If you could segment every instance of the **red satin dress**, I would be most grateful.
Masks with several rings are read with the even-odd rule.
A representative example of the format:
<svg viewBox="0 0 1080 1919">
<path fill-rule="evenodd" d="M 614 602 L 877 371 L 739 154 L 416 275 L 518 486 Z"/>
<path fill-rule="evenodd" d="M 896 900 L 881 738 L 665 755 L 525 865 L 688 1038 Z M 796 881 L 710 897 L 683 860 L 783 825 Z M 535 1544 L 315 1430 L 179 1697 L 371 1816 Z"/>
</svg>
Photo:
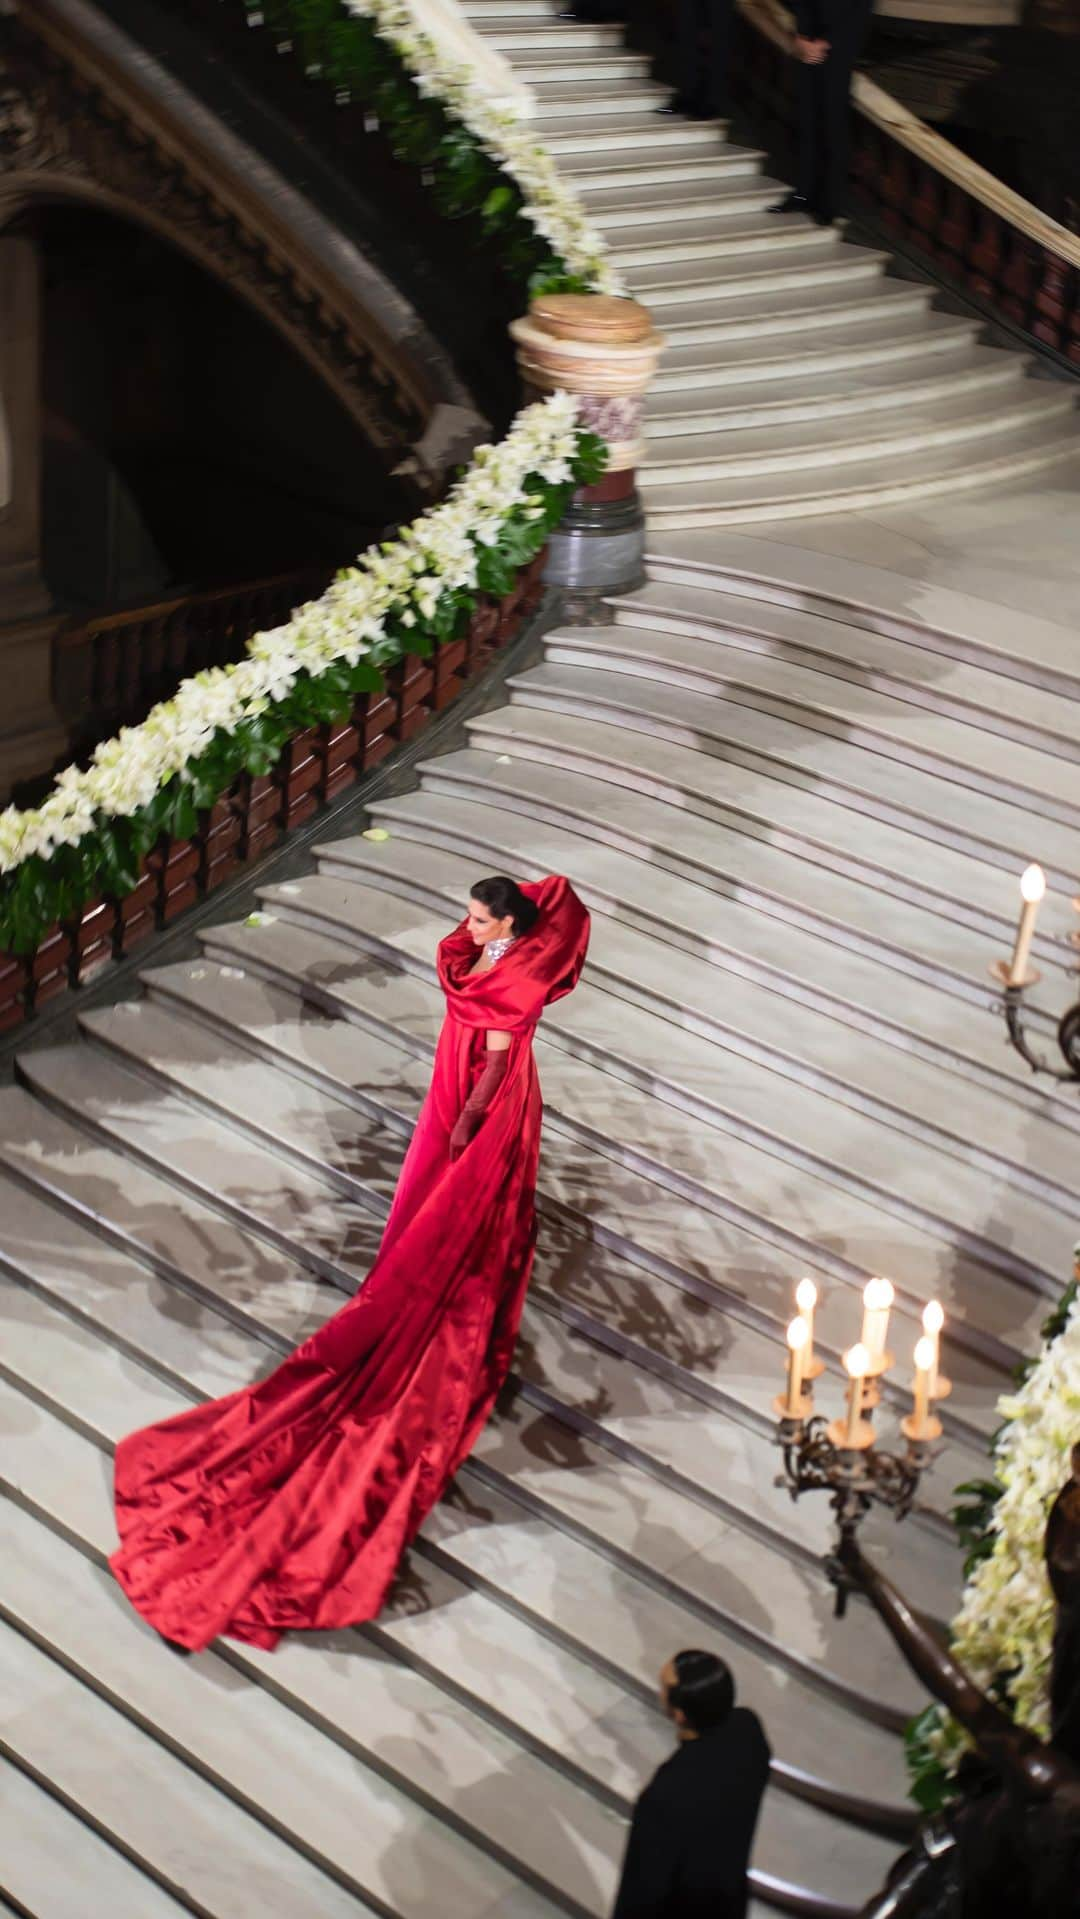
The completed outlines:
<svg viewBox="0 0 1080 1919">
<path fill-rule="evenodd" d="M 262 1382 L 126 1437 L 116 1450 L 115 1483 L 119 1547 L 110 1564 L 133 1605 L 162 1635 L 199 1650 L 220 1634 L 271 1649 L 284 1630 L 341 1628 L 377 1615 L 409 1541 L 472 1447 L 510 1365 L 535 1249 L 535 1189 L 542 1107 L 531 1041 L 543 1007 L 573 990 L 588 944 L 589 916 L 565 879 L 554 877 L 522 887 L 540 906 L 538 921 L 488 971 L 472 974 L 478 953 L 464 923 L 439 945 L 438 970 L 447 1005 L 428 1094 L 407 1153 L 376 1262 L 358 1294 Z M 448 1158 L 448 1137 L 485 1062 L 485 1034 L 490 1028 L 511 1033 L 507 1070 L 474 1137 L 454 1164 Z"/>
</svg>

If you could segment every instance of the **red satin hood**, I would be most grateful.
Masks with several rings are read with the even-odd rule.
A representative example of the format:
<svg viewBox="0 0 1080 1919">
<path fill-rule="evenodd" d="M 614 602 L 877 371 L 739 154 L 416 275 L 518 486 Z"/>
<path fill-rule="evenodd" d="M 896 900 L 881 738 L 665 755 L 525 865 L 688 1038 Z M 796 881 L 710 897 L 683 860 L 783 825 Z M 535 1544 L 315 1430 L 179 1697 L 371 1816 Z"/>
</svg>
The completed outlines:
<svg viewBox="0 0 1080 1919">
<path fill-rule="evenodd" d="M 536 1024 L 544 1007 L 570 992 L 581 974 L 589 944 L 590 916 L 565 876 L 549 876 L 539 881 L 522 883 L 521 891 L 539 905 L 539 916 L 530 933 L 520 936 L 491 970 L 469 976 L 478 956 L 466 920 L 440 943 L 437 956 L 438 977 L 445 993 L 449 1015 L 463 1025 L 506 1031 L 521 1031 Z"/>
</svg>

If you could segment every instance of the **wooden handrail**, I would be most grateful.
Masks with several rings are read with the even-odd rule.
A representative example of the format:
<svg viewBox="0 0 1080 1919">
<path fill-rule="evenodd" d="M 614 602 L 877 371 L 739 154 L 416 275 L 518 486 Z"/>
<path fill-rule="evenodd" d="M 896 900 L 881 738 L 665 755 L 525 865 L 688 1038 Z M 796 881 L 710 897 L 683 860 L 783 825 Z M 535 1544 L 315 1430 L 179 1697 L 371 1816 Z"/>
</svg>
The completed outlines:
<svg viewBox="0 0 1080 1919">
<path fill-rule="evenodd" d="M 232 585 L 175 594 L 163 600 L 88 614 L 72 614 L 56 636 L 55 646 L 66 651 L 86 646 L 94 635 L 163 619 L 183 609 L 205 606 L 258 593 L 295 587 L 298 599 L 308 592 L 320 590 L 326 584 L 326 570 L 308 568 L 301 571 L 284 572 Z"/>
<path fill-rule="evenodd" d="M 1069 265 L 1080 268 L 1080 237 L 1041 211 L 927 125 L 869 77 L 857 72 L 853 78 L 852 101 L 857 111 L 944 178 L 1041 247 L 1052 252 Z M 761 34 L 786 51 L 790 46 L 794 28 L 793 16 L 780 0 L 736 0 L 740 12 Z"/>
</svg>

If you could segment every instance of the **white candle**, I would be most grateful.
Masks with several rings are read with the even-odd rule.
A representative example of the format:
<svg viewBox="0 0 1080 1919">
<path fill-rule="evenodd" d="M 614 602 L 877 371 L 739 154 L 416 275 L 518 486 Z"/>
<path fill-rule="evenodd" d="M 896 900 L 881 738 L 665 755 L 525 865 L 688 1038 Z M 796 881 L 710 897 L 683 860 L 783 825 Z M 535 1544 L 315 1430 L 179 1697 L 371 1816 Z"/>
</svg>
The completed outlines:
<svg viewBox="0 0 1080 1919">
<path fill-rule="evenodd" d="M 814 1314 L 818 1297 L 816 1285 L 808 1276 L 799 1281 L 796 1291 L 796 1305 L 799 1313 L 806 1326 L 806 1361 L 808 1366 L 813 1361 L 813 1336 Z"/>
<path fill-rule="evenodd" d="M 846 1442 L 850 1447 L 856 1444 L 860 1435 L 863 1384 L 870 1364 L 870 1355 L 865 1345 L 860 1341 L 844 1354 L 844 1364 L 850 1379 L 848 1415 L 845 1437 Z"/>
<path fill-rule="evenodd" d="M 914 1350 L 914 1361 L 915 1369 L 913 1414 L 911 1426 L 911 1437 L 917 1440 L 927 1437 L 930 1375 L 934 1359 L 933 1343 L 929 1338 L 924 1337 L 916 1343 Z"/>
<path fill-rule="evenodd" d="M 876 1278 L 870 1280 L 864 1289 L 864 1311 L 860 1343 L 867 1349 L 871 1365 L 884 1355 L 889 1317 L 894 1298 L 894 1290 L 889 1280 Z"/>
<path fill-rule="evenodd" d="M 1025 869 L 1020 882 L 1022 905 L 1014 949 L 1008 972 L 1008 986 L 1013 987 L 1021 986 L 1025 979 L 1039 905 L 1045 893 L 1046 883 L 1044 872 L 1039 865 L 1033 863 Z"/>
<path fill-rule="evenodd" d="M 932 1400 L 936 1396 L 940 1357 L 940 1336 L 945 1317 L 941 1304 L 935 1300 L 931 1300 L 924 1309 L 922 1319 L 923 1332 L 932 1349 L 930 1368 L 929 1396 Z"/>
<path fill-rule="evenodd" d="M 788 1365 L 787 1400 L 784 1416 L 791 1418 L 801 1418 L 803 1414 L 803 1402 L 802 1391 L 804 1358 L 808 1340 L 807 1322 L 800 1316 L 789 1322 L 786 1335 L 789 1352 Z"/>
</svg>

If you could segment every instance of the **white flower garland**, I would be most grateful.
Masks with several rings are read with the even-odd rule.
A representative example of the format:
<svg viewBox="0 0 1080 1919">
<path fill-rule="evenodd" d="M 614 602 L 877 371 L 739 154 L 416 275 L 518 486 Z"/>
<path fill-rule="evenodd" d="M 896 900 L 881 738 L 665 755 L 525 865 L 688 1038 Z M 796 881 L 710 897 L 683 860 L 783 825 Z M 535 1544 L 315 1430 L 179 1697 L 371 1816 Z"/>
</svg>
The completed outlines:
<svg viewBox="0 0 1080 1919">
<path fill-rule="evenodd" d="M 462 122 L 517 185 L 524 199 L 522 214 L 559 255 L 573 274 L 580 275 L 595 292 L 623 295 L 628 289 L 608 259 L 603 239 L 590 222 L 576 194 L 563 183 L 553 157 L 531 131 L 527 122 L 507 106 L 494 104 L 477 84 L 470 69 L 441 50 L 418 22 L 410 0 L 344 0 L 348 11 L 372 21 L 377 33 L 391 45 L 414 78 L 422 95 L 439 99 Z"/>
<path fill-rule="evenodd" d="M 1044 1739 L 1049 1733 L 1049 1680 L 1055 1607 L 1044 1564 L 1044 1535 L 1049 1508 L 1068 1476 L 1071 1448 L 1080 1436 L 1080 1297 L 1072 1305 L 1065 1328 L 1047 1347 L 1020 1390 L 999 1400 L 998 1409 L 1008 1424 L 995 1447 L 995 1477 L 1004 1489 L 993 1513 L 994 1550 L 974 1568 L 952 1630 L 952 1648 L 982 1688 L 1001 1682 L 1016 1721 Z M 951 1771 L 966 1746 L 965 1736 L 948 1719 L 931 1740 Z"/>
<path fill-rule="evenodd" d="M 556 486 L 571 480 L 577 445 L 577 399 L 563 392 L 523 409 L 500 444 L 476 448 L 472 466 L 444 500 L 381 547 L 371 547 L 317 599 L 299 608 L 285 625 L 253 636 L 241 661 L 184 679 L 173 697 L 153 708 L 146 720 L 98 746 L 88 769 L 65 768 L 41 807 L 21 811 L 10 806 L 0 814 L 0 874 L 9 874 L 34 855 L 47 858 L 57 847 L 77 845 L 101 819 L 130 817 L 150 802 L 167 781 L 206 751 L 218 729 L 230 733 L 288 695 L 302 670 L 317 677 L 337 661 L 355 665 L 385 634 L 390 612 L 408 628 L 431 619 L 443 591 L 476 588 L 479 545 L 496 545 L 508 514 L 520 507 L 528 517 L 539 517 L 544 507 L 524 489 L 530 474 Z"/>
</svg>

